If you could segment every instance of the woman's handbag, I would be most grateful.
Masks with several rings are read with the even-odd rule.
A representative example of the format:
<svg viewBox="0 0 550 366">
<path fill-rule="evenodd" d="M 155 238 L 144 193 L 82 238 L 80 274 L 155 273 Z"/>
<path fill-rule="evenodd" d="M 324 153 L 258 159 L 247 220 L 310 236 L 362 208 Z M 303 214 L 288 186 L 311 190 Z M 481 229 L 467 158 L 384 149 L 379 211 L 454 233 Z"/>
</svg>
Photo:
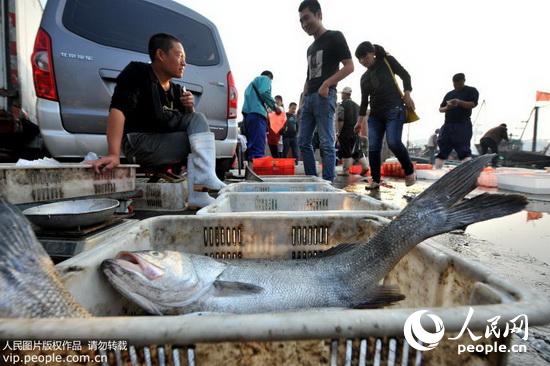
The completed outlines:
<svg viewBox="0 0 550 366">
<path fill-rule="evenodd" d="M 405 112 L 405 122 L 403 123 L 409 123 L 414 122 L 420 119 L 418 115 L 416 114 L 415 110 L 407 106 Z M 385 57 L 384 61 L 389 69 L 392 76 L 394 80 L 394 82 L 401 96 L 402 99 L 403 97 L 403 93 L 399 87 L 399 86 L 395 78 L 395 75 L 389 63 Z"/>
</svg>

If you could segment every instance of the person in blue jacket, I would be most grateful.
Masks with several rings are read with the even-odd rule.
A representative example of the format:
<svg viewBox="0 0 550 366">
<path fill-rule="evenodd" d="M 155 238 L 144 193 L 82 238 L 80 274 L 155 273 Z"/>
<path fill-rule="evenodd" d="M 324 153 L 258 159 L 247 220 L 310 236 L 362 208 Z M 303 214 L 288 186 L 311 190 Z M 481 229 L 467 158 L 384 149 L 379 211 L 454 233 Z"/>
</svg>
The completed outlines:
<svg viewBox="0 0 550 366">
<path fill-rule="evenodd" d="M 273 110 L 279 114 L 282 112 L 277 106 L 271 94 L 271 83 L 273 79 L 273 74 L 266 70 L 253 80 L 248 86 L 245 91 L 244 98 L 244 103 L 242 112 L 244 116 L 245 135 L 247 139 L 247 158 L 250 162 L 254 158 L 264 157 L 265 153 L 266 136 L 268 125 L 268 113 Z"/>
</svg>

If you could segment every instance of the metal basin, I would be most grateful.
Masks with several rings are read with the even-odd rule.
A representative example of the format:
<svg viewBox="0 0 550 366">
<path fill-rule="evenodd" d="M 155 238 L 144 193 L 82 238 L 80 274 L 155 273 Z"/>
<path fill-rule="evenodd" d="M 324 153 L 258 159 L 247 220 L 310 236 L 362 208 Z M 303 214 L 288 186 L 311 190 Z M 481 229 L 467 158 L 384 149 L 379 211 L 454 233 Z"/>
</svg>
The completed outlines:
<svg viewBox="0 0 550 366">
<path fill-rule="evenodd" d="M 30 221 L 43 228 L 52 229 L 62 229 L 94 225 L 106 221 L 112 216 L 119 205 L 119 201 L 113 199 L 102 198 L 98 199 L 73 200 L 53 203 L 36 206 L 22 211 Z"/>
</svg>

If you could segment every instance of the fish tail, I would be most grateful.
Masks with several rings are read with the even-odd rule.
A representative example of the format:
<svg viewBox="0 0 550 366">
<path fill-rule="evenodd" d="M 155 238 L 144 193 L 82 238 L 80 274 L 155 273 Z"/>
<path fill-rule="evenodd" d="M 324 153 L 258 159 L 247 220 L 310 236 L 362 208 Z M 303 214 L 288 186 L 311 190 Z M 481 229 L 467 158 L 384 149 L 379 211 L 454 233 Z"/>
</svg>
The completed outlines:
<svg viewBox="0 0 550 366">
<path fill-rule="evenodd" d="M 491 160 L 494 154 L 487 154 L 464 163 L 449 172 L 413 200 L 402 213 L 401 216 L 406 216 L 415 213 L 419 213 L 418 218 L 431 225 L 424 232 L 426 238 L 466 226 L 478 222 L 500 217 L 522 211 L 529 201 L 522 195 L 514 194 L 482 194 L 471 199 L 463 198 L 477 187 L 477 179 L 483 169 Z M 422 212 L 427 213 L 422 216 Z"/>
</svg>

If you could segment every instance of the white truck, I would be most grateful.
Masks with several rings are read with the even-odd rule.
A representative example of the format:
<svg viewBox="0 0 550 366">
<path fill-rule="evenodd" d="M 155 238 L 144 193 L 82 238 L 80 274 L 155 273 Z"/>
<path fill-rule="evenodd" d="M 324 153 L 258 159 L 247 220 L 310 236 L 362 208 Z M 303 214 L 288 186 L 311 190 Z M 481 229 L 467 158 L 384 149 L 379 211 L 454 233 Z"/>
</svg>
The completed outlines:
<svg viewBox="0 0 550 366">
<path fill-rule="evenodd" d="M 10 162 L 15 160 L 19 157 L 36 157 L 44 154 L 36 117 L 36 96 L 33 81 L 31 62 L 31 57 L 37 30 L 39 26 L 43 11 L 41 0 L 0 0 L 0 162 Z"/>
</svg>

